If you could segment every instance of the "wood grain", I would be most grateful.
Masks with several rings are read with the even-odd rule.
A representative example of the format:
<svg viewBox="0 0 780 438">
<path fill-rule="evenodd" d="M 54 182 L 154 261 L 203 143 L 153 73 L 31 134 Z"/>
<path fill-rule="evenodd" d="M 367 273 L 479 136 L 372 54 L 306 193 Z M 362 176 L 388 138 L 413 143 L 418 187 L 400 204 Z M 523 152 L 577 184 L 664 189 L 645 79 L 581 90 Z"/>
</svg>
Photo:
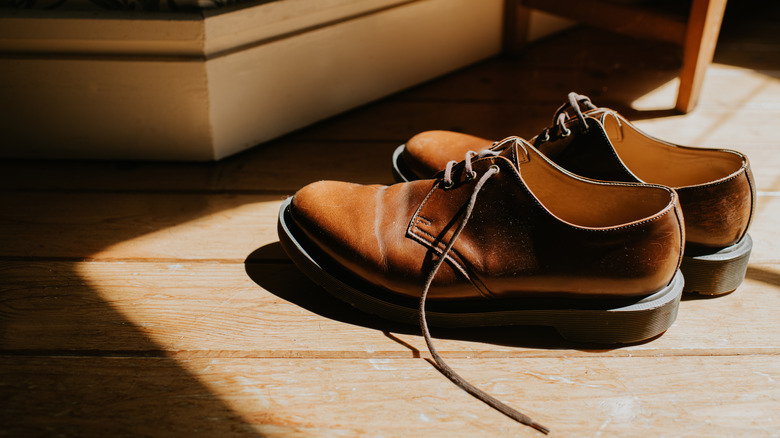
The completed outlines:
<svg viewBox="0 0 780 438">
<path fill-rule="evenodd" d="M 418 326 L 392 323 L 358 311 L 330 296 L 289 263 L 180 263 L 105 262 L 51 263 L 0 263 L 0 272 L 12 286 L 5 287 L 0 298 L 3 333 L 0 350 L 120 351 L 132 355 L 165 353 L 173 357 L 246 357 L 371 358 L 428 356 Z M 536 327 L 490 329 L 434 330 L 438 348 L 454 357 L 558 357 L 565 348 L 567 356 L 649 356 L 774 354 L 780 347 L 780 326 L 775 322 L 774 309 L 780 308 L 780 264 L 751 265 L 746 282 L 734 293 L 718 299 L 687 298 L 681 303 L 677 322 L 664 335 L 650 342 L 629 346 L 582 345 L 564 341 L 551 329 Z M 745 315 L 751 315 L 751 323 L 745 323 Z"/>
<path fill-rule="evenodd" d="M 113 434 L 216 434 L 262 436 L 380 435 L 385 436 L 538 436 L 537 432 L 517 425 L 458 389 L 423 359 L 222 359 L 202 358 L 173 361 L 165 358 L 23 358 L 6 358 L 2 372 L 5 409 L 0 414 L 4 430 L 14 433 Z M 473 382 L 553 429 L 553 436 L 722 435 L 771 436 L 777 429 L 780 364 L 773 356 L 736 357 L 453 359 L 449 363 Z M 717 374 L 719 385 L 708 384 Z"/>
<path fill-rule="evenodd" d="M 241 262 L 256 249 L 277 241 L 276 222 L 282 195 L 215 195 L 159 193 L 155 194 L 73 193 L 52 196 L 46 193 L 2 193 L 0 199 L 13 207 L 0 216 L 0 225 L 5 230 L 0 236 L 0 254 L 11 257 L 96 258 L 129 258 L 190 260 L 227 259 Z"/>
</svg>

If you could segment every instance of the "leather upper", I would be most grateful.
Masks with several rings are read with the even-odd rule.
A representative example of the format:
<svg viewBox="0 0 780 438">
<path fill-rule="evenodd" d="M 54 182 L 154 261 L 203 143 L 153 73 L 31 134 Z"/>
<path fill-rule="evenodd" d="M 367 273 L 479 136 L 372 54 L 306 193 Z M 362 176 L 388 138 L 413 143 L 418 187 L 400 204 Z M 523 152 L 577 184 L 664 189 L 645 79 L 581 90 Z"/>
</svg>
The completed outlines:
<svg viewBox="0 0 780 438">
<path fill-rule="evenodd" d="M 436 131 L 426 131 L 416 135 L 407 142 L 401 157 L 404 163 L 419 179 L 428 178 L 444 168 L 449 161 L 461 161 L 469 150 L 478 151 L 492 147 L 493 141 L 470 135 L 455 132 L 438 130 Z"/>
<path fill-rule="evenodd" d="M 614 111 L 602 108 L 585 112 L 588 128 L 586 132 L 575 118 L 566 123 L 570 134 L 545 141 L 536 138 L 535 144 L 541 152 L 557 164 L 575 174 L 599 180 L 654 183 L 674 188 L 678 193 L 684 214 L 688 249 L 722 248 L 735 244 L 747 233 L 755 206 L 755 185 L 747 156 L 733 150 L 685 147 L 666 142 L 647 135 Z M 408 142 L 402 156 L 404 163 L 420 177 L 428 177 L 443 168 L 447 161 L 462 158 L 467 150 L 489 147 L 491 141 L 453 132 L 430 131 L 417 135 Z"/>
<path fill-rule="evenodd" d="M 477 180 L 493 165 L 500 171 L 488 179 L 478 196 L 471 216 L 436 276 L 429 294 L 430 300 L 554 296 L 594 298 L 645 296 L 669 284 L 680 264 L 684 235 L 677 194 L 664 186 L 593 182 L 565 172 L 528 144 L 518 139 L 498 156 L 475 158 L 472 164 Z M 339 268 L 375 286 L 406 296 L 418 297 L 435 255 L 440 253 L 463 219 L 464 207 L 474 191 L 475 179 L 465 173 L 461 162 L 454 170 L 454 185 L 447 189 L 441 180 L 422 180 L 385 186 L 323 181 L 306 186 L 294 196 L 290 211 L 293 219 L 309 240 Z"/>
<path fill-rule="evenodd" d="M 688 250 L 696 251 L 700 248 L 723 248 L 737 243 L 748 230 L 754 209 L 755 188 L 749 162 L 746 156 L 736 151 L 721 149 L 685 147 L 662 141 L 639 130 L 627 120 L 612 110 L 600 108 L 586 113 L 589 129 L 585 133 L 574 120 L 566 125 L 573 132 L 569 137 L 543 144 L 539 147 L 552 160 L 566 169 L 585 177 L 618 181 L 635 181 L 667 185 L 678 192 L 685 217 Z"/>
</svg>

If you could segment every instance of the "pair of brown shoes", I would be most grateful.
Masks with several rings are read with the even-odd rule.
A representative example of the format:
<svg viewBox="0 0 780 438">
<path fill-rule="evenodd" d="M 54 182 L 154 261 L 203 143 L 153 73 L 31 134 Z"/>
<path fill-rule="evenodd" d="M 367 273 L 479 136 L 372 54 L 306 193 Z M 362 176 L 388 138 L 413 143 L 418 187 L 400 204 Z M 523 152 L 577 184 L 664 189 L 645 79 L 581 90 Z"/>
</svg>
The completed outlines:
<svg viewBox="0 0 780 438">
<path fill-rule="evenodd" d="M 747 232 L 754 208 L 755 188 L 747 157 L 733 150 L 683 147 L 656 139 L 642 132 L 613 110 L 595 107 L 586 96 L 570 93 L 568 102 L 556 111 L 553 125 L 532 140 L 534 146 L 559 166 L 575 174 L 601 181 L 650 183 L 674 188 L 678 195 L 685 221 L 685 254 L 681 267 L 685 280 L 685 292 L 709 295 L 721 295 L 734 291 L 744 278 L 752 242 Z M 455 132 L 432 131 L 419 134 L 397 149 L 393 157 L 393 172 L 399 181 L 409 181 L 432 175 L 444 167 L 452 157 L 461 157 L 470 150 L 481 150 L 493 147 L 491 141 Z M 574 114 L 568 118 L 567 110 Z M 581 105 L 588 111 L 582 112 Z"/>
<path fill-rule="evenodd" d="M 521 422 L 543 428 L 458 378 L 442 361 L 431 344 L 428 324 L 455 327 L 511 325 L 552 325 L 565 338 L 583 342 L 618 343 L 637 342 L 661 334 L 674 322 L 682 290 L 713 295 L 731 292 L 743 281 L 752 244 L 747 232 L 754 206 L 754 184 L 746 156 L 734 151 L 677 146 L 646 135 L 613 110 L 595 107 L 587 97 L 571 93 L 568 101 L 556 112 L 553 125 L 528 142 L 516 136 L 497 142 L 454 132 L 436 131 L 420 133 L 398 149 L 392 158 L 396 177 L 405 182 L 389 186 L 365 186 L 342 182 L 323 181 L 308 185 L 283 204 L 279 219 L 279 238 L 284 249 L 301 270 L 335 296 L 364 311 L 392 320 L 420 323 L 434 359 L 445 374 L 468 391 Z"/>
</svg>

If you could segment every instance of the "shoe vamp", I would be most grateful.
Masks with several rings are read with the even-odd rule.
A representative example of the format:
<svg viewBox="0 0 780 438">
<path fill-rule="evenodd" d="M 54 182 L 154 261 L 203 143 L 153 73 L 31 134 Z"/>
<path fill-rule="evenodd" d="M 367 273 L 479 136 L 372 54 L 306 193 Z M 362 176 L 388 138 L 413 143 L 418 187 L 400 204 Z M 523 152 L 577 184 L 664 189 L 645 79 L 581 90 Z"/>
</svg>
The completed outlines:
<svg viewBox="0 0 780 438">
<path fill-rule="evenodd" d="M 419 298 L 432 263 L 433 252 L 416 240 L 407 237 L 408 223 L 435 183 L 431 180 L 422 180 L 390 186 L 362 186 L 348 183 L 324 182 L 312 184 L 296 194 L 293 216 L 297 223 L 307 236 L 331 262 L 330 267 L 333 274 L 345 276 L 344 280 L 359 288 L 373 288 Z M 438 271 L 430 293 L 431 298 L 456 298 L 471 297 L 479 293 L 464 276 L 449 265 L 445 265 Z"/>
</svg>

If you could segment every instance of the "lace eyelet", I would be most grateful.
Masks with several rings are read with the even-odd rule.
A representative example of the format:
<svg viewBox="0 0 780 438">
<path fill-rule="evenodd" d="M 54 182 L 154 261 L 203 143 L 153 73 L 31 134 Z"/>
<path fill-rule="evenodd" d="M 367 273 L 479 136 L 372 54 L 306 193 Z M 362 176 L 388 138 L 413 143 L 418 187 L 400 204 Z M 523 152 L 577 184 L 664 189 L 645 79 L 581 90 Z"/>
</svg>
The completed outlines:
<svg viewBox="0 0 780 438">
<path fill-rule="evenodd" d="M 476 179 L 477 175 L 476 171 L 472 171 L 466 175 L 465 180 L 467 182 L 474 181 L 472 180 Z"/>
<path fill-rule="evenodd" d="M 540 138 L 538 138 L 538 140 L 540 144 L 543 143 L 550 141 L 550 136 L 548 131 L 545 131 L 544 133 L 544 137 Z"/>
<path fill-rule="evenodd" d="M 560 135 L 559 134 L 559 138 L 565 138 L 571 135 L 572 131 L 564 126 L 562 131 Z"/>
<path fill-rule="evenodd" d="M 494 175 L 500 173 L 500 167 L 498 165 L 494 164 L 490 166 L 489 169 L 495 169 L 495 171 Z"/>
<path fill-rule="evenodd" d="M 448 190 L 453 188 L 455 184 L 454 185 L 454 181 L 450 181 L 448 182 L 443 180 L 441 185 L 444 190 Z"/>
</svg>

